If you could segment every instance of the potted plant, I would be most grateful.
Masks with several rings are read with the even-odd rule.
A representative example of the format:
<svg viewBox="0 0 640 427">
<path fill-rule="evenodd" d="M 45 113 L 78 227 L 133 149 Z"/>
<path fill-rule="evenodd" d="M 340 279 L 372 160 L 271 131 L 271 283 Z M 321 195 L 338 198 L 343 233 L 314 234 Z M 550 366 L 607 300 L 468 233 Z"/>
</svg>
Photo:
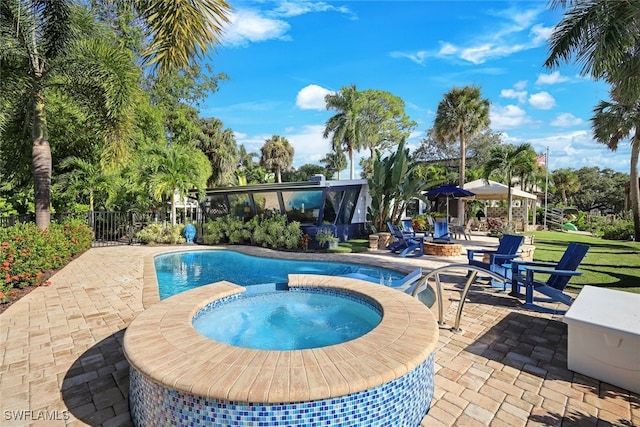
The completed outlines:
<svg viewBox="0 0 640 427">
<path fill-rule="evenodd" d="M 318 230 L 315 237 L 321 247 L 323 247 L 328 244 L 328 247 L 331 248 L 336 247 L 338 243 L 338 238 L 334 234 L 332 229 L 327 227 L 323 227 Z"/>
</svg>

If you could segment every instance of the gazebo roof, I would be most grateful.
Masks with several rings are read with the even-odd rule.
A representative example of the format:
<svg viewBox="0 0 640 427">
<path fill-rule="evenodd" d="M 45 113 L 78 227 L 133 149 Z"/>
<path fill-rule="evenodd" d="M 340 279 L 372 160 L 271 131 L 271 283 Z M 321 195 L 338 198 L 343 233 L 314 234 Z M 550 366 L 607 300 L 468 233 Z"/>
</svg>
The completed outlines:
<svg viewBox="0 0 640 427">
<path fill-rule="evenodd" d="M 464 184 L 464 189 L 475 193 L 475 199 L 480 200 L 506 200 L 508 196 L 508 187 L 504 184 L 489 180 L 488 183 L 483 179 L 479 179 L 474 181 Z M 533 194 L 523 191 L 515 187 L 512 187 L 512 199 L 531 199 L 536 200 L 537 196 Z"/>
</svg>

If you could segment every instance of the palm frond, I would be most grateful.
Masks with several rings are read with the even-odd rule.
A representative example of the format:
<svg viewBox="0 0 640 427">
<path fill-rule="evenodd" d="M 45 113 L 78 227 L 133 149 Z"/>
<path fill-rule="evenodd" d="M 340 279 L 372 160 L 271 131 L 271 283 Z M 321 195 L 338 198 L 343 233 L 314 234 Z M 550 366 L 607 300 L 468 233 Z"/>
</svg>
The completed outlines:
<svg viewBox="0 0 640 427">
<path fill-rule="evenodd" d="M 152 39 L 148 48 L 143 54 L 144 61 L 150 65 L 157 65 L 161 73 L 182 68 L 189 63 L 191 58 L 200 56 L 215 44 L 220 42 L 219 37 L 225 24 L 229 22 L 228 15 L 232 9 L 225 0 L 193 0 L 178 2 L 170 2 L 162 0 L 137 0 L 136 5 L 147 26 L 148 32 Z"/>
</svg>

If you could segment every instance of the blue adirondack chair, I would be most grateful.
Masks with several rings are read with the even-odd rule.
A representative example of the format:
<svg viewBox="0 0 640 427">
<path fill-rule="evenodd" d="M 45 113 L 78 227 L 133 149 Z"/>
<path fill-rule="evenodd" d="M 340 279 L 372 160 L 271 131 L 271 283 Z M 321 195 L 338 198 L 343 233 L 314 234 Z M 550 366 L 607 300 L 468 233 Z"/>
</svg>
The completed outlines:
<svg viewBox="0 0 640 427">
<path fill-rule="evenodd" d="M 413 225 L 411 219 L 404 219 L 401 221 L 402 227 L 402 233 L 411 237 L 415 237 L 416 233 L 413 227 Z"/>
<path fill-rule="evenodd" d="M 434 228 L 432 236 L 433 236 L 433 241 L 436 242 L 446 243 L 451 242 L 452 238 L 452 234 L 449 230 L 449 226 L 448 221 L 436 221 L 434 224 Z"/>
<path fill-rule="evenodd" d="M 388 225 L 395 238 L 395 242 L 388 247 L 394 253 L 398 253 L 402 258 L 410 255 L 415 256 L 422 256 L 424 253 L 423 243 L 425 238 L 421 237 L 413 237 L 404 234 L 400 228 L 390 223 Z"/>
<path fill-rule="evenodd" d="M 542 262 L 523 262 L 515 260 L 511 264 L 512 290 L 515 294 L 519 294 L 519 286 L 525 286 L 525 307 L 538 311 L 560 313 L 562 311 L 552 310 L 538 305 L 534 302 L 557 302 L 570 306 L 573 300 L 570 296 L 563 293 L 563 291 L 572 277 L 583 274 L 576 270 L 590 249 L 589 245 L 572 242 L 568 246 L 560 260 L 556 263 Z M 536 280 L 535 275 L 536 273 L 549 275 L 546 281 Z M 548 298 L 542 298 L 534 297 L 534 291 L 541 293 Z"/>
<path fill-rule="evenodd" d="M 471 249 L 467 250 L 468 264 L 485 269 L 498 274 L 506 278 L 510 274 L 510 270 L 505 265 L 506 263 L 510 269 L 511 261 L 518 257 L 518 251 L 524 240 L 524 236 L 504 234 L 496 250 L 477 250 Z M 501 287 L 505 290 L 507 285 L 492 281 L 492 286 Z M 476 255 L 488 255 L 488 261 L 476 259 Z M 472 283 L 478 271 L 474 271 L 470 273 L 473 277 Z"/>
</svg>

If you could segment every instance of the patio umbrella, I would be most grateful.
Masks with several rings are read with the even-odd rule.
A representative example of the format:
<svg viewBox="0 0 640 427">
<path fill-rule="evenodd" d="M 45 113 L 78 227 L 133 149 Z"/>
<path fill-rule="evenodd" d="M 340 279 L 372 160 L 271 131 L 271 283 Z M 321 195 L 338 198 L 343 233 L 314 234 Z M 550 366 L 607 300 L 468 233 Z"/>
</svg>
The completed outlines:
<svg viewBox="0 0 640 427">
<path fill-rule="evenodd" d="M 432 201 L 436 200 L 441 197 L 446 197 L 447 219 L 449 216 L 449 198 L 457 199 L 461 198 L 474 197 L 475 193 L 464 189 L 454 185 L 443 185 L 427 192 L 427 198 Z"/>
</svg>

